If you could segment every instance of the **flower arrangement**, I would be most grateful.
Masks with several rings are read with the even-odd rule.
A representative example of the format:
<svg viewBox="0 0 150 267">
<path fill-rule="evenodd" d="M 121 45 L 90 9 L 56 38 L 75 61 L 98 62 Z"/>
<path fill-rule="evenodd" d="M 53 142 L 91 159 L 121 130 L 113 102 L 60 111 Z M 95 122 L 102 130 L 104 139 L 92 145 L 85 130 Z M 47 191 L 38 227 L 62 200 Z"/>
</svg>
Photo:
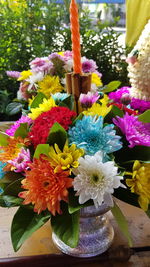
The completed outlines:
<svg viewBox="0 0 150 267">
<path fill-rule="evenodd" d="M 80 208 L 90 205 L 97 207 L 105 202 L 114 212 L 114 196 L 136 206 L 140 207 L 149 214 L 150 196 L 150 165 L 149 161 L 150 151 L 150 123 L 146 123 L 146 117 L 150 103 L 144 100 L 136 99 L 131 96 L 129 87 L 123 87 L 113 92 L 109 92 L 118 86 L 119 82 L 113 82 L 103 88 L 97 69 L 96 64 L 93 60 L 83 59 L 82 67 L 93 74 L 94 79 L 90 91 L 85 94 L 80 94 L 79 101 L 79 115 L 74 108 L 74 97 L 66 92 L 62 82 L 61 73 L 65 73 L 65 69 L 72 68 L 72 53 L 68 51 L 63 53 L 54 53 L 45 59 L 37 58 L 30 63 L 31 69 L 18 74 L 12 72 L 11 75 L 19 77 L 21 84 L 18 95 L 22 95 L 28 102 L 29 110 L 5 132 L 0 133 L 0 143 L 1 147 L 0 160 L 0 205 L 4 207 L 20 206 L 13 219 L 11 232 L 13 246 L 16 251 L 29 236 L 51 218 L 52 228 L 64 242 L 71 246 L 76 246 L 78 241 L 76 237 L 79 233 L 79 212 Z M 69 217 L 72 222 L 69 229 L 74 229 L 69 241 L 62 232 L 65 227 L 65 223 Z M 54 81 L 47 84 L 44 78 Z M 126 218 L 117 216 L 118 221 Z M 50 59 L 55 59 L 55 64 L 51 63 Z M 126 234 L 130 241 L 128 230 Z M 59 72 L 58 76 L 53 75 Z M 38 81 L 33 77 L 38 77 Z M 62 68 L 58 70 L 57 66 Z"/>
<path fill-rule="evenodd" d="M 78 45 L 73 44 L 73 53 L 69 51 L 58 53 L 54 53 L 45 58 L 37 58 L 30 62 L 30 69 L 22 72 L 8 72 L 8 76 L 15 77 L 21 82 L 17 98 L 23 99 L 28 102 L 28 110 L 22 114 L 20 119 L 4 132 L 0 132 L 0 206 L 5 207 L 19 206 L 12 222 L 11 232 L 12 244 L 16 252 L 28 237 L 50 219 L 53 230 L 64 243 L 71 247 L 77 247 L 79 236 L 79 217 L 81 208 L 93 205 L 97 208 L 104 203 L 111 208 L 112 212 L 131 245 L 131 239 L 128 231 L 126 219 L 115 202 L 113 196 L 135 206 L 140 207 L 150 216 L 150 129 L 149 112 L 150 102 L 143 99 L 134 98 L 129 87 L 118 88 L 121 82 L 114 81 L 107 85 L 103 86 L 100 78 L 103 75 L 99 73 L 95 61 L 84 58 L 80 59 Z M 78 23 L 73 20 L 72 26 L 76 27 Z M 76 8 L 72 8 L 72 12 L 76 12 Z M 76 33 L 74 43 L 78 39 Z"/>
</svg>

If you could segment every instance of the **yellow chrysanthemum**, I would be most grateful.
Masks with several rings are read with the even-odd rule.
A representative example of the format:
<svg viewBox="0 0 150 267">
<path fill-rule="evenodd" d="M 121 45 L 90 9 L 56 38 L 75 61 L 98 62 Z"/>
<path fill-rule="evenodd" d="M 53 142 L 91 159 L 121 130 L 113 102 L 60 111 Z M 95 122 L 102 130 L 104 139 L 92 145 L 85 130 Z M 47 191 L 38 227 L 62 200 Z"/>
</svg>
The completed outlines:
<svg viewBox="0 0 150 267">
<path fill-rule="evenodd" d="M 107 107 L 109 106 L 107 106 L 108 102 L 108 98 L 107 95 L 104 95 L 104 98 L 100 100 L 101 104 L 97 103 L 94 103 L 91 108 L 89 108 L 85 111 L 83 111 L 83 114 L 86 115 L 94 116 L 96 115 L 104 117 L 109 113 L 112 107 L 112 106 Z"/>
<path fill-rule="evenodd" d="M 32 119 L 33 120 L 34 120 L 42 113 L 50 110 L 51 108 L 56 106 L 54 99 L 52 97 L 48 99 L 44 98 L 42 103 L 38 105 L 40 106 L 36 108 L 31 108 L 31 113 L 28 114 L 28 117 Z"/>
<path fill-rule="evenodd" d="M 64 52 L 57 52 L 58 55 L 63 56 L 64 56 Z"/>
<path fill-rule="evenodd" d="M 29 98 L 28 101 L 29 107 L 30 107 L 35 98 L 35 96 L 32 96 L 32 98 Z"/>
<path fill-rule="evenodd" d="M 92 73 L 92 83 L 93 83 L 98 87 L 99 87 L 103 85 L 101 80 L 99 76 L 95 73 Z"/>
<path fill-rule="evenodd" d="M 150 203 L 150 163 L 140 163 L 137 159 L 134 163 L 133 168 L 133 173 L 131 173 L 132 176 L 132 179 L 126 179 L 126 183 L 130 188 L 131 186 L 131 192 L 136 194 L 139 195 L 138 200 L 139 204 L 144 211 L 146 211 L 147 210 Z M 130 173 L 126 173 L 129 174 L 130 174 Z"/>
<path fill-rule="evenodd" d="M 38 83 L 39 87 L 38 92 L 42 92 L 44 94 L 48 97 L 52 94 L 54 94 L 60 92 L 64 89 L 60 83 L 59 78 L 58 76 L 54 76 L 46 75 L 44 79 Z"/>
<path fill-rule="evenodd" d="M 31 70 L 26 70 L 28 71 L 23 71 L 19 74 L 21 75 L 18 79 L 18 81 L 26 80 L 28 78 L 30 78 L 28 77 L 32 75 L 32 74 Z"/>
<path fill-rule="evenodd" d="M 56 167 L 55 170 L 57 173 L 57 168 L 61 166 L 61 167 L 64 171 L 66 169 L 77 168 L 79 164 L 78 159 L 84 154 L 84 150 L 82 149 L 77 149 L 75 144 L 73 144 L 69 147 L 67 142 L 64 146 L 63 151 L 60 150 L 57 144 L 54 145 L 54 149 L 51 145 L 49 155 L 49 160 L 52 165 Z"/>
</svg>

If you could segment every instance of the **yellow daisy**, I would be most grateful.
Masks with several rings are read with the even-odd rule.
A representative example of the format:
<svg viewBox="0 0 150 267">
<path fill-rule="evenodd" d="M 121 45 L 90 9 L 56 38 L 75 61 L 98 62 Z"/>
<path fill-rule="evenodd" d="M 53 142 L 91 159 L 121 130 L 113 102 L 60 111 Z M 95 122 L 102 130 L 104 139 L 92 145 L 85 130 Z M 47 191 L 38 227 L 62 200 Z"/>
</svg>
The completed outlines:
<svg viewBox="0 0 150 267">
<path fill-rule="evenodd" d="M 29 76 L 33 75 L 32 74 L 31 70 L 26 70 L 28 71 L 22 71 L 20 74 L 20 78 L 19 76 L 18 81 L 20 81 L 25 80 L 29 78 Z"/>
<path fill-rule="evenodd" d="M 77 168 L 79 164 L 78 159 L 84 154 L 84 150 L 82 149 L 77 149 L 75 144 L 72 144 L 69 148 L 67 141 L 66 144 L 64 146 L 63 151 L 60 150 L 57 144 L 54 145 L 54 149 L 51 145 L 49 155 L 49 160 L 51 164 L 51 165 L 56 167 L 55 170 L 57 173 L 57 169 L 58 167 L 59 169 L 60 165 L 63 170 L 74 168 Z"/>
<path fill-rule="evenodd" d="M 63 56 L 64 56 L 64 52 L 57 52 L 58 55 Z"/>
<path fill-rule="evenodd" d="M 36 108 L 31 108 L 31 113 L 28 114 L 28 117 L 32 119 L 33 120 L 34 120 L 40 115 L 44 112 L 49 111 L 51 108 L 56 106 L 54 99 L 52 97 L 48 99 L 44 98 L 42 103 L 38 105 L 40 106 Z"/>
<path fill-rule="evenodd" d="M 100 100 L 101 104 L 97 103 L 94 103 L 91 108 L 89 108 L 85 111 L 83 111 L 83 114 L 86 115 L 94 116 L 96 115 L 104 117 L 109 113 L 112 107 L 112 106 L 107 107 L 109 106 L 107 106 L 108 102 L 108 98 L 107 95 L 104 95 L 104 98 Z"/>
<path fill-rule="evenodd" d="M 59 78 L 58 76 L 54 76 L 46 75 L 43 80 L 38 83 L 39 88 L 38 91 L 38 92 L 42 92 L 44 94 L 48 97 L 52 94 L 54 94 L 60 92 L 64 89 L 60 83 Z"/>
<path fill-rule="evenodd" d="M 131 192 L 136 194 L 139 195 L 138 200 L 139 204 L 144 211 L 146 211 L 147 210 L 150 203 L 150 163 L 140 163 L 137 159 L 134 163 L 133 168 L 133 173 L 125 173 L 128 175 L 132 175 L 132 179 L 126 179 L 126 184 L 131 188 Z"/>
<path fill-rule="evenodd" d="M 99 76 L 95 73 L 92 73 L 92 83 L 93 83 L 98 87 L 99 87 L 103 85 L 101 80 Z"/>
</svg>

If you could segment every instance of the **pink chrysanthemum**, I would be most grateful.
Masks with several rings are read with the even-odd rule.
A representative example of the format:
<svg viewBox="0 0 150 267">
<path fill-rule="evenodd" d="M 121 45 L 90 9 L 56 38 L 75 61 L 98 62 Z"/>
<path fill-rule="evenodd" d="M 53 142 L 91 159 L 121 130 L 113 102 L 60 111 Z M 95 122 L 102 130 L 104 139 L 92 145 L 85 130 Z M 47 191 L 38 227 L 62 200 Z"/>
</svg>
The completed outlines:
<svg viewBox="0 0 150 267">
<path fill-rule="evenodd" d="M 97 91 L 95 94 L 94 94 L 90 92 L 86 93 L 88 94 L 80 94 L 80 96 L 79 100 L 82 106 L 86 108 L 88 108 L 92 106 L 99 98 L 100 97 Z"/>
<path fill-rule="evenodd" d="M 121 130 L 124 135 L 125 133 L 126 138 L 129 143 L 129 147 L 131 148 L 138 145 L 149 146 L 150 146 L 150 123 L 143 123 L 138 120 L 138 117 L 137 117 L 133 115 L 128 115 L 130 114 L 126 113 L 123 118 L 119 117 L 113 119 L 114 124 L 116 124 Z"/>
<path fill-rule="evenodd" d="M 9 160 L 8 163 L 12 165 L 15 172 L 26 172 L 24 171 L 28 169 L 28 163 L 30 163 L 30 153 L 29 149 L 25 150 L 23 147 L 17 157 L 12 160 Z"/>
<path fill-rule="evenodd" d="M 34 60 L 30 62 L 31 69 L 35 72 L 46 72 L 46 73 L 50 72 L 50 71 L 53 67 L 53 63 L 47 58 L 35 58 Z"/>
<path fill-rule="evenodd" d="M 6 73 L 9 77 L 18 79 L 20 76 L 20 72 L 16 71 L 6 71 Z"/>
<path fill-rule="evenodd" d="M 55 122 L 57 122 L 66 130 L 68 130 L 70 124 L 71 125 L 72 124 L 72 120 L 76 115 L 77 114 L 73 111 L 72 111 L 66 107 L 54 107 L 47 111 L 48 112 L 43 112 L 39 117 L 35 119 L 32 127 L 30 133 L 29 131 L 29 136 L 35 148 L 38 144 L 45 144 L 51 128 Z"/>
<path fill-rule="evenodd" d="M 91 71 L 91 73 L 95 72 L 98 67 L 97 66 L 95 62 L 95 61 L 87 59 L 88 58 L 83 57 L 82 60 L 82 69 L 83 73 L 90 73 Z"/>
<path fill-rule="evenodd" d="M 32 122 L 32 121 L 29 117 L 25 116 L 21 116 L 21 118 L 13 124 L 10 128 L 6 130 L 6 134 L 8 134 L 10 136 L 14 136 L 15 132 L 19 127 L 21 123 L 28 123 L 29 126 Z"/>
</svg>

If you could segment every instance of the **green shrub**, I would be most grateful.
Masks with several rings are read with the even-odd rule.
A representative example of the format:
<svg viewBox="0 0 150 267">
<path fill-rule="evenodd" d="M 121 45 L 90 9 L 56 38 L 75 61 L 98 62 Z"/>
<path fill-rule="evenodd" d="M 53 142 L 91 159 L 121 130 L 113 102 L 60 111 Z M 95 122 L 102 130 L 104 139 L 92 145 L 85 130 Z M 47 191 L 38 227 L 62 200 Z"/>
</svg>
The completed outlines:
<svg viewBox="0 0 150 267">
<path fill-rule="evenodd" d="M 26 1 L 26 7 L 14 10 L 9 7 L 6 0 L 5 5 L 0 2 L 0 52 L 0 83 L 1 85 L 0 90 L 6 92 L 3 107 L 1 109 L 1 101 L 0 104 L 1 115 L 5 113 L 6 104 L 14 98 L 18 89 L 19 83 L 7 77 L 6 72 L 8 70 L 12 70 L 21 71 L 29 68 L 29 61 L 36 57 L 46 56 L 54 51 L 71 50 L 71 36 L 69 24 L 69 1 L 65 0 L 65 5 L 57 5 L 52 3 L 48 4 L 41 0 L 34 0 L 34 5 L 32 1 Z M 82 43 L 82 55 L 92 59 L 96 61 L 100 72 L 103 72 L 103 83 L 107 83 L 113 80 L 119 79 L 124 84 L 128 84 L 126 66 L 123 56 L 125 54 L 125 50 L 118 46 L 118 34 L 111 29 L 104 29 L 105 25 L 99 24 L 93 28 L 93 25 L 87 10 L 82 10 L 81 6 L 82 14 L 80 19 L 80 23 Z"/>
</svg>

